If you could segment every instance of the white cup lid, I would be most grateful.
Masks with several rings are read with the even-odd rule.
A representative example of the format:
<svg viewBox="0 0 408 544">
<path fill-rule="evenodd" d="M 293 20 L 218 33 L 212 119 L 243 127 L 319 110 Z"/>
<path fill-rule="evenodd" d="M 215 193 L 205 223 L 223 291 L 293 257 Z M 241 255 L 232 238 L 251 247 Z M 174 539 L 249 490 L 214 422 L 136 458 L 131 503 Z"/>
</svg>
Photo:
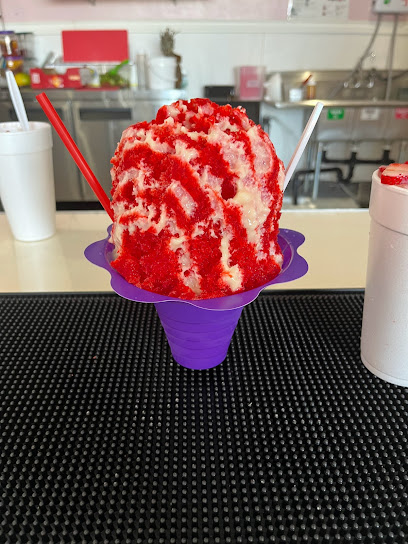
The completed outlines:
<svg viewBox="0 0 408 544">
<path fill-rule="evenodd" d="M 373 174 L 369 210 L 370 216 L 377 222 L 390 229 L 403 234 L 408 235 L 408 189 L 393 185 L 382 184 L 378 169 Z"/>
<path fill-rule="evenodd" d="M 0 155 L 17 155 L 37 152 L 52 148 L 53 142 L 51 124 L 44 122 L 29 122 L 29 131 L 22 130 L 19 122 L 6 122 L 0 124 Z"/>
</svg>

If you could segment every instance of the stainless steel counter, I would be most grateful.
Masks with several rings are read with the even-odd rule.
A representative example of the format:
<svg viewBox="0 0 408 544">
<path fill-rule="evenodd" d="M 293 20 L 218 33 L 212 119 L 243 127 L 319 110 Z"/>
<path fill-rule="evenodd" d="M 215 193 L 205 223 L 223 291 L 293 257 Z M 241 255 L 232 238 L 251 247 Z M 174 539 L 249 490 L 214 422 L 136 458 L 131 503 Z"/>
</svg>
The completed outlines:
<svg viewBox="0 0 408 544">
<path fill-rule="evenodd" d="M 392 162 L 404 162 L 408 160 L 408 102 L 400 100 L 340 98 L 333 100 L 305 100 L 294 102 L 285 100 L 276 102 L 264 100 L 270 119 L 269 131 L 273 142 L 277 141 L 277 137 L 273 134 L 274 126 L 277 133 L 280 125 L 285 127 L 285 132 L 289 135 L 294 124 L 285 123 L 285 119 L 293 119 L 295 115 L 303 119 L 302 127 L 306 123 L 312 109 L 318 101 L 323 103 L 324 108 L 312 136 L 306 151 L 291 181 L 287 193 L 293 195 L 292 205 L 298 205 L 305 197 L 316 204 L 328 187 L 341 188 L 345 199 L 352 199 L 358 206 L 367 207 L 369 203 L 371 175 L 378 166 Z"/>
<path fill-rule="evenodd" d="M 104 269 L 94 266 L 83 257 L 83 250 L 90 244 L 107 236 L 106 230 L 111 222 L 105 211 L 95 212 L 56 212 L 57 232 L 52 238 L 38 242 L 20 242 L 13 239 L 5 214 L 0 212 L 0 291 L 12 293 L 23 292 L 83 292 L 110 291 L 110 277 Z M 368 238 L 370 219 L 368 210 L 284 210 L 280 222 L 280 227 L 300 231 L 307 239 L 300 249 L 300 253 L 309 263 L 309 272 L 298 280 L 285 284 L 285 289 L 329 289 L 360 288 L 365 286 L 366 274 Z M 279 283 L 270 289 L 280 289 Z"/>
</svg>

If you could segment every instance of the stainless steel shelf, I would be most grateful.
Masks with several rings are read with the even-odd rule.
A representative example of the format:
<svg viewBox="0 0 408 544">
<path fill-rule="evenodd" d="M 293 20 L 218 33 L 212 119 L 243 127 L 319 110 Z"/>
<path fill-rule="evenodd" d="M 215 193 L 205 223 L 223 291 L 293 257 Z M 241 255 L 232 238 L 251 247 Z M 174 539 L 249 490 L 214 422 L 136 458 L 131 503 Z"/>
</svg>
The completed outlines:
<svg viewBox="0 0 408 544">
<path fill-rule="evenodd" d="M 185 99 L 187 95 L 185 90 L 176 89 L 164 90 L 141 90 L 129 88 L 121 89 L 105 89 L 101 90 L 97 88 L 71 89 L 28 89 L 22 88 L 21 92 L 23 99 L 32 100 L 40 93 L 45 92 L 51 101 L 56 100 L 69 100 L 74 101 L 78 100 L 101 101 L 109 100 L 116 101 L 144 101 L 148 100 L 156 101 L 171 102 L 180 99 Z M 0 89 L 0 101 L 9 100 L 10 98 L 9 93 L 7 89 Z"/>
</svg>

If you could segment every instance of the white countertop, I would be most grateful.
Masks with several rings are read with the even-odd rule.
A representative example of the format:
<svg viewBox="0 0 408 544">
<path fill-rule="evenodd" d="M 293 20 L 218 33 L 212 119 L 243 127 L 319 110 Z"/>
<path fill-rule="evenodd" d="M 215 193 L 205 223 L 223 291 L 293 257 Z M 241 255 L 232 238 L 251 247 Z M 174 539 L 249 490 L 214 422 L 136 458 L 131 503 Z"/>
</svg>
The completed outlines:
<svg viewBox="0 0 408 544">
<path fill-rule="evenodd" d="M 4 213 L 0 213 L 0 292 L 90 292 L 111 291 L 109 273 L 89 263 L 83 255 L 84 249 L 93 242 L 105 238 L 110 219 L 104 211 L 96 212 L 57 212 L 57 234 L 50 238 L 39 242 L 20 242 L 13 239 Z M 309 271 L 303 278 L 284 284 L 276 285 L 271 289 L 300 289 L 363 288 L 365 284 L 368 246 L 369 222 L 368 210 L 291 210 L 283 211 L 279 226 L 301 232 L 307 239 L 298 251 L 309 263 Z"/>
</svg>

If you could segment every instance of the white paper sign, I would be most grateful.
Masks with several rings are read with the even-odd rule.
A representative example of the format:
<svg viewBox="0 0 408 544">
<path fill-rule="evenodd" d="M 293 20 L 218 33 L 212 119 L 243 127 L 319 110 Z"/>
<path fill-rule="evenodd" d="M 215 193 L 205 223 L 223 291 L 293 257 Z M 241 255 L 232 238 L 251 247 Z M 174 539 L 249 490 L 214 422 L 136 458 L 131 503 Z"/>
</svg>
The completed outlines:
<svg viewBox="0 0 408 544">
<path fill-rule="evenodd" d="M 288 17 L 297 19 L 324 18 L 347 20 L 349 11 L 349 0 L 289 0 L 288 9 Z"/>
<path fill-rule="evenodd" d="M 379 108 L 369 107 L 365 107 L 367 108 L 362 108 L 360 118 L 363 121 L 376 121 L 379 119 L 380 115 L 380 110 Z"/>
</svg>

